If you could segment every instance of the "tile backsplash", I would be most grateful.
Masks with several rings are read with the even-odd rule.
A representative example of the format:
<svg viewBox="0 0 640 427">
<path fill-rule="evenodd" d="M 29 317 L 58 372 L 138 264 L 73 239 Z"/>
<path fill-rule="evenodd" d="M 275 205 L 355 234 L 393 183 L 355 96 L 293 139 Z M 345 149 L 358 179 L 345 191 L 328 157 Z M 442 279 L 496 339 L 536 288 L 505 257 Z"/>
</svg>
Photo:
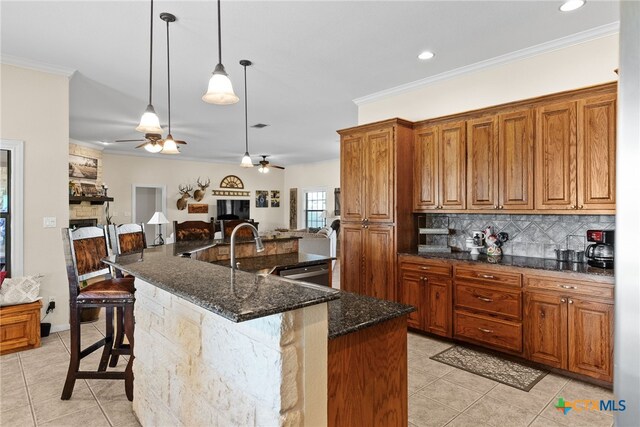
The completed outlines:
<svg viewBox="0 0 640 427">
<path fill-rule="evenodd" d="M 615 215 L 533 215 L 481 214 L 427 214 L 427 225 L 434 227 L 448 227 L 450 231 L 447 244 L 455 250 L 469 251 L 465 245 L 465 239 L 471 236 L 472 231 L 483 231 L 489 226 L 493 227 L 494 232 L 507 232 L 510 240 L 504 244 L 502 248 L 505 255 L 525 256 L 551 259 L 555 258 L 555 249 L 568 249 L 583 250 L 586 245 L 586 230 L 591 229 L 600 229 L 611 230 L 615 228 Z"/>
</svg>

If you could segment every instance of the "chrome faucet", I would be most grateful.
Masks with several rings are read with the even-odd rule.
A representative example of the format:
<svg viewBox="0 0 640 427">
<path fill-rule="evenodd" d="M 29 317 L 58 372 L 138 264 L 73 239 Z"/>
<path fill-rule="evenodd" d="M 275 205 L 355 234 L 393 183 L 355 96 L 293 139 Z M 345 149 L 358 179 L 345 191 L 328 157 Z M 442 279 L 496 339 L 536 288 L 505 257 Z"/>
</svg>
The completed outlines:
<svg viewBox="0 0 640 427">
<path fill-rule="evenodd" d="M 235 242 L 236 234 L 238 230 L 244 227 L 250 227 L 253 233 L 256 246 L 256 252 L 260 252 L 264 251 L 264 246 L 261 238 L 258 233 L 258 229 L 250 223 L 246 222 L 237 225 L 232 231 L 230 241 L 231 251 L 230 255 L 231 259 L 231 267 L 234 271 L 237 269 L 235 253 Z"/>
</svg>

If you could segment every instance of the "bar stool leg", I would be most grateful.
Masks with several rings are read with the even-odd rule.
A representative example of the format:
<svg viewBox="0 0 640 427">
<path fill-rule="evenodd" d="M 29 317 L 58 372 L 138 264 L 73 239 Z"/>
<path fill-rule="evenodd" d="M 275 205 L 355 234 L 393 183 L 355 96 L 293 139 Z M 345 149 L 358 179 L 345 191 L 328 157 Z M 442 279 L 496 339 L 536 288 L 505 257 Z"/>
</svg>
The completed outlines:
<svg viewBox="0 0 640 427">
<path fill-rule="evenodd" d="M 114 309 L 113 307 L 105 307 L 105 316 L 106 320 L 105 333 L 105 343 L 102 354 L 99 364 L 98 371 L 106 371 L 110 356 L 111 356 L 113 347 L 114 335 L 113 315 Z"/>
<path fill-rule="evenodd" d="M 129 401 L 133 401 L 133 382 L 134 378 L 132 369 L 134 358 L 134 304 L 126 304 L 124 308 L 124 328 L 125 334 L 130 346 L 130 352 L 129 359 L 125 371 L 125 389 L 126 395 Z"/>
<path fill-rule="evenodd" d="M 116 319 L 115 317 L 116 324 L 116 335 L 114 345 L 113 347 L 116 349 L 120 349 L 122 347 L 124 340 L 124 311 L 122 307 L 116 307 Z M 109 364 L 110 367 L 116 367 L 119 359 L 119 353 L 115 352 L 117 353 L 112 354 Z"/>
<path fill-rule="evenodd" d="M 63 400 L 69 400 L 73 392 L 76 379 L 76 375 L 79 370 L 80 362 L 81 331 L 80 326 L 80 312 L 81 308 L 72 304 L 70 312 L 70 361 L 68 371 L 61 398 Z"/>
</svg>

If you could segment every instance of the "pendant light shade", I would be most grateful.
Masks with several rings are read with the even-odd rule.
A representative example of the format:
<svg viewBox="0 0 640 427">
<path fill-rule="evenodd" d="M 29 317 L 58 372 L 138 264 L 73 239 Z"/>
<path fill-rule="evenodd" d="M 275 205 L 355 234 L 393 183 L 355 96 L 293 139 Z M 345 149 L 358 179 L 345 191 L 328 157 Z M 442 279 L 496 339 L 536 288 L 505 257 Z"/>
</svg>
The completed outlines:
<svg viewBox="0 0 640 427">
<path fill-rule="evenodd" d="M 149 87 L 149 98 L 147 107 L 141 118 L 139 125 L 136 128 L 137 131 L 147 134 L 162 134 L 162 129 L 160 125 L 159 119 L 152 104 L 152 76 L 153 54 L 153 0 L 151 0 L 150 23 L 150 44 Z"/>
<path fill-rule="evenodd" d="M 222 55 L 221 51 L 222 47 L 221 38 L 221 25 L 220 0 L 217 1 L 218 21 L 218 62 L 209 81 L 207 92 L 202 96 L 202 100 L 208 103 L 220 105 L 228 105 L 237 103 L 240 100 L 234 92 L 231 81 L 228 76 L 222 63 Z"/>
<path fill-rule="evenodd" d="M 160 125 L 158 117 L 153 106 L 154 105 L 149 104 L 146 109 L 141 118 L 140 123 L 135 130 L 146 134 L 150 133 L 153 134 L 161 134 L 163 131 Z"/>
<path fill-rule="evenodd" d="M 248 152 L 245 152 L 245 153 L 242 159 L 240 167 L 241 166 L 246 168 L 250 168 L 253 167 L 253 164 L 250 156 Z"/>
<path fill-rule="evenodd" d="M 180 154 L 180 153 L 177 148 L 177 144 L 170 133 L 164 140 L 162 147 L 161 154 Z"/>
</svg>

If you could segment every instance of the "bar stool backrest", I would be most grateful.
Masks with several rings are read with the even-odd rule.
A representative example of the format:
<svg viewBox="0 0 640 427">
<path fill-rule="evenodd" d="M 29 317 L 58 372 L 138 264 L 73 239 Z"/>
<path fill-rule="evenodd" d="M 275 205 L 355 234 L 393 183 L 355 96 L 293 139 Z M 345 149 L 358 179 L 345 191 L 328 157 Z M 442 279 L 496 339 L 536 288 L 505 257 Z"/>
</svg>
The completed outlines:
<svg viewBox="0 0 640 427">
<path fill-rule="evenodd" d="M 132 224 L 109 225 L 109 234 L 111 241 L 111 246 L 114 254 L 118 255 L 139 252 L 147 248 L 144 224 L 130 223 Z"/>
<path fill-rule="evenodd" d="M 180 223 L 173 221 L 175 238 L 175 242 L 198 240 L 214 239 L 215 229 L 213 217 L 210 222 L 200 221 L 187 221 Z"/>
<path fill-rule="evenodd" d="M 95 277 L 102 276 L 106 278 L 111 278 L 111 271 L 109 267 L 100 260 L 108 256 L 107 243 L 107 238 L 105 229 L 99 226 L 91 226 L 73 229 L 63 228 L 62 232 L 65 249 L 65 258 L 71 295 L 74 300 L 78 293 L 80 283 Z"/>
</svg>

